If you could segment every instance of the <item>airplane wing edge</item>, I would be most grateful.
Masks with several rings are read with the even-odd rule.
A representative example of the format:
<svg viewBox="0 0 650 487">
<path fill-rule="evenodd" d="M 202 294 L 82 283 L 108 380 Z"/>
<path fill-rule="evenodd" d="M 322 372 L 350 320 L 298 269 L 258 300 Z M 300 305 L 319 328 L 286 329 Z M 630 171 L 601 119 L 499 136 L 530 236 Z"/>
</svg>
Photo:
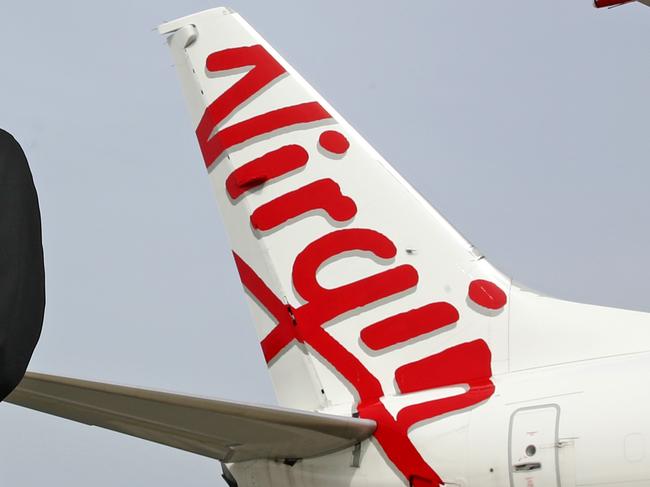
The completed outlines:
<svg viewBox="0 0 650 487">
<path fill-rule="evenodd" d="M 374 421 L 266 406 L 261 406 L 176 394 L 29 372 L 13 393 L 5 400 L 9 403 L 86 424 L 100 427 L 226 462 L 235 462 L 259 459 L 291 459 L 317 457 L 350 447 L 371 436 L 376 426 Z"/>
</svg>

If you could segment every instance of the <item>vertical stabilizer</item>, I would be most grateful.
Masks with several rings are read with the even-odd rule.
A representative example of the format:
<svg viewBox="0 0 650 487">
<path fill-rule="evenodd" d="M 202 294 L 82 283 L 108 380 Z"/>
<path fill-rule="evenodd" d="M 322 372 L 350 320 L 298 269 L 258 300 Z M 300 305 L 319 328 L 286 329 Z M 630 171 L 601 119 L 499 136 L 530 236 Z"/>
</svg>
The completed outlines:
<svg viewBox="0 0 650 487">
<path fill-rule="evenodd" d="M 361 136 L 238 15 L 220 7 L 162 25 L 159 32 L 167 35 L 188 103 L 199 145 L 233 248 L 235 261 L 250 301 L 254 321 L 280 403 L 286 406 L 358 415 L 377 420 L 376 441 L 410 483 L 441 481 L 410 442 L 407 431 L 426 420 L 482 404 L 494 394 L 492 375 L 507 370 L 507 312 L 510 281 L 498 272 L 401 178 Z M 426 164 L 443 164 L 433 159 Z"/>
</svg>

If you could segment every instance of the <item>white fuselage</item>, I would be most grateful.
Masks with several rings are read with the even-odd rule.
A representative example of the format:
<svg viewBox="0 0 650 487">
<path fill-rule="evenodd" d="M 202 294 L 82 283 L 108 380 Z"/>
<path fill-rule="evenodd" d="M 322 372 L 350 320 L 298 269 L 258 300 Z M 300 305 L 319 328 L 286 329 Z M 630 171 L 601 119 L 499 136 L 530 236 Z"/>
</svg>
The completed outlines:
<svg viewBox="0 0 650 487">
<path fill-rule="evenodd" d="M 431 463 L 448 485 L 479 487 L 566 487 L 581 486 L 620 487 L 650 485 L 650 456 L 646 450 L 650 435 L 650 417 L 647 409 L 650 402 L 650 385 L 647 380 L 650 363 L 650 352 L 608 357 L 527 370 L 495 376 L 496 393 L 490 400 L 478 407 L 435 421 L 415 431 L 412 437 L 421 454 Z M 288 485 L 301 487 L 392 486 L 401 484 L 393 472 L 387 471 L 386 463 L 370 440 L 362 445 L 359 466 L 353 467 L 353 449 L 324 457 L 299 461 L 294 466 L 272 461 L 258 461 L 232 465 L 231 469 L 241 487 Z"/>
</svg>

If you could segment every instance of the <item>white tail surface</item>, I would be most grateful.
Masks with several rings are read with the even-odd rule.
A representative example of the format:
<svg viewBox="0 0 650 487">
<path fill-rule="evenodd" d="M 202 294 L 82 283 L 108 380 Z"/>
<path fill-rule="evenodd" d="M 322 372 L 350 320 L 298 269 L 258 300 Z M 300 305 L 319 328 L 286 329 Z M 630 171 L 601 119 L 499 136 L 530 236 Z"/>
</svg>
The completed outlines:
<svg viewBox="0 0 650 487">
<path fill-rule="evenodd" d="M 357 132 L 238 15 L 225 8 L 209 10 L 162 25 L 159 32 L 166 34 L 178 69 L 204 159 L 233 248 L 236 263 L 251 304 L 252 313 L 280 405 L 290 407 L 358 415 L 378 422 L 375 438 L 398 469 L 412 482 L 440 480 L 417 452 L 406 433 L 418 423 L 452 412 L 478 406 L 494 394 L 492 375 L 508 370 L 507 318 L 510 280 L 497 271 L 391 168 Z"/>
</svg>

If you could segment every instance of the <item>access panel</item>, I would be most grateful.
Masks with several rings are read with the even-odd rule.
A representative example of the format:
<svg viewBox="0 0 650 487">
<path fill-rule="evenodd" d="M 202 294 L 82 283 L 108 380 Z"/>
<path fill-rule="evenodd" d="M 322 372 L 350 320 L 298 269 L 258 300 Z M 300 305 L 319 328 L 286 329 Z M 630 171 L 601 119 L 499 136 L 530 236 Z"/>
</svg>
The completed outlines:
<svg viewBox="0 0 650 487">
<path fill-rule="evenodd" d="M 560 408 L 556 405 L 545 405 L 518 409 L 511 415 L 510 428 L 509 452 L 510 482 L 511 487 L 561 487 L 558 465 L 558 424 Z"/>
</svg>

